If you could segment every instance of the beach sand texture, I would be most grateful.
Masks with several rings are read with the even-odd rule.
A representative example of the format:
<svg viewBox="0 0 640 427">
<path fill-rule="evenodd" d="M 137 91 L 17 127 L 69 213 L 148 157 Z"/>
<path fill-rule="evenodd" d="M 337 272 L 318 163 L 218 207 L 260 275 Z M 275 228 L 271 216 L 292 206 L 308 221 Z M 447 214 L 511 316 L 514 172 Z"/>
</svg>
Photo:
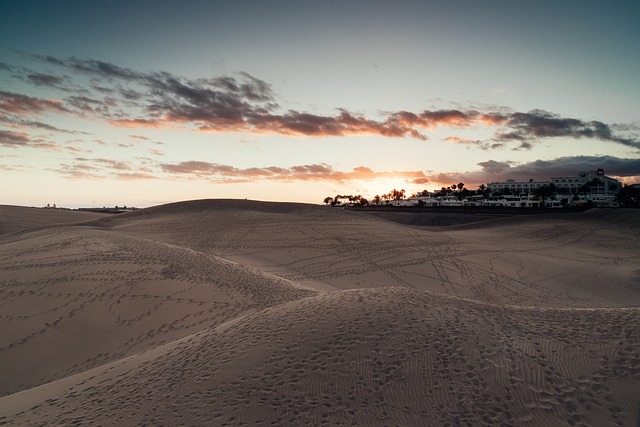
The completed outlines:
<svg viewBox="0 0 640 427">
<path fill-rule="evenodd" d="M 165 205 L 117 215 L 0 206 L 0 246 L 0 425 L 474 425 L 639 425 L 640 413 L 640 212 L 628 210 L 593 210 L 578 214 L 553 214 L 502 218 L 451 227 L 413 227 L 357 212 L 312 205 L 231 200 L 202 200 Z"/>
</svg>

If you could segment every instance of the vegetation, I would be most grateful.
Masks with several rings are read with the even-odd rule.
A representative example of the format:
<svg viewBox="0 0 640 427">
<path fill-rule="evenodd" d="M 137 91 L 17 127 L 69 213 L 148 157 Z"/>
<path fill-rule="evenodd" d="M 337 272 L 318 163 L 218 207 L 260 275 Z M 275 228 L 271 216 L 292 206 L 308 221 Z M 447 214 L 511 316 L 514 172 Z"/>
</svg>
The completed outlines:
<svg viewBox="0 0 640 427">
<path fill-rule="evenodd" d="M 609 189 L 604 188 L 604 182 L 598 178 L 594 178 L 579 188 L 577 193 L 573 193 L 567 188 L 559 188 L 552 183 L 541 186 L 530 193 L 524 193 L 523 196 L 533 196 L 534 200 L 542 201 L 542 206 L 549 205 L 553 203 L 555 207 L 564 207 L 576 205 L 597 206 L 588 195 L 618 192 L 615 201 L 622 207 L 640 207 L 640 188 L 632 185 L 624 185 L 619 188 L 615 185 L 610 185 Z M 522 195 L 506 187 L 501 190 L 491 192 L 485 184 L 480 184 L 477 190 L 468 190 L 463 182 L 459 182 L 431 193 L 425 189 L 410 196 L 415 199 L 426 196 L 442 200 L 468 200 L 473 197 L 475 201 L 491 198 L 496 199 L 506 196 L 518 196 Z M 328 205 L 335 206 L 365 206 L 370 205 L 381 206 L 395 204 L 407 199 L 407 195 L 404 189 L 394 189 L 387 193 L 374 196 L 370 201 L 360 195 L 337 195 L 333 197 L 326 197 L 323 202 Z M 418 206 L 424 206 L 425 202 L 421 199 L 414 203 Z M 526 206 L 523 201 L 522 206 Z"/>
<path fill-rule="evenodd" d="M 622 207 L 631 207 L 640 208 L 640 188 L 635 187 L 630 185 L 623 185 L 618 191 L 618 199 Z"/>
<path fill-rule="evenodd" d="M 333 197 L 326 197 L 322 202 L 327 205 L 338 206 L 348 204 L 365 206 L 371 204 L 376 206 L 389 204 L 393 201 L 398 202 L 407 199 L 407 194 L 405 189 L 394 189 L 389 192 L 381 195 L 375 195 L 370 203 L 366 198 L 359 195 L 355 196 L 349 195 L 337 195 Z M 411 195 L 411 197 L 429 196 L 436 197 L 453 197 L 462 200 L 468 197 L 475 195 L 489 196 L 490 194 L 486 185 L 481 184 L 477 190 L 470 190 L 466 188 L 464 183 L 458 183 L 448 187 L 442 187 L 442 189 L 434 193 L 430 193 L 427 189 Z"/>
<path fill-rule="evenodd" d="M 352 204 L 359 204 L 363 206 L 369 205 L 367 199 L 359 195 L 354 196 L 352 195 L 339 195 L 339 194 L 333 197 L 326 197 L 322 202 L 328 205 L 335 206 L 343 204 L 343 201 L 346 200 Z"/>
<path fill-rule="evenodd" d="M 538 188 L 533 191 L 534 196 L 538 198 L 538 200 L 543 200 L 557 194 L 557 190 L 555 185 L 552 183 L 548 185 L 542 185 L 544 186 Z"/>
</svg>

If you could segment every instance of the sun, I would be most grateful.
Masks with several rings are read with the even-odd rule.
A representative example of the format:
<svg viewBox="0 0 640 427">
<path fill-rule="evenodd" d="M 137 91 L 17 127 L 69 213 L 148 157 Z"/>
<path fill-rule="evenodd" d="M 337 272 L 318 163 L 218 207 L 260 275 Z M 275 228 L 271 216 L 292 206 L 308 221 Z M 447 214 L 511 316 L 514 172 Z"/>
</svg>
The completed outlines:
<svg viewBox="0 0 640 427">
<path fill-rule="evenodd" d="M 395 189 L 400 190 L 404 189 L 406 193 L 407 197 L 416 192 L 424 190 L 419 185 L 415 184 L 409 183 L 403 178 L 390 178 L 379 178 L 372 180 L 359 180 L 353 182 L 353 191 L 371 201 L 376 195 L 382 196 L 383 194 L 387 194 Z"/>
</svg>

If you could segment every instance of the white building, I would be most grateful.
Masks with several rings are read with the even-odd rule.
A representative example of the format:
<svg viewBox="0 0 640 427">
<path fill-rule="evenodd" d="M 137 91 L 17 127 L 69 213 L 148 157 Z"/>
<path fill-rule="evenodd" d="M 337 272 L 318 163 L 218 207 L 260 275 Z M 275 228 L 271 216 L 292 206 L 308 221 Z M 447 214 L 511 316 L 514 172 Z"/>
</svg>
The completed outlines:
<svg viewBox="0 0 640 427">
<path fill-rule="evenodd" d="M 487 199 L 483 202 L 483 206 L 502 207 L 525 207 L 529 208 L 542 206 L 542 201 L 537 199 L 530 195 L 524 196 L 505 195 L 503 196 L 495 197 Z"/>
<path fill-rule="evenodd" d="M 537 189 L 545 185 L 549 185 L 549 181 L 534 181 L 532 178 L 528 181 L 516 181 L 512 179 L 507 180 L 502 182 L 496 182 L 490 183 L 486 186 L 490 192 L 502 192 L 506 187 L 511 193 L 524 194 L 531 194 Z"/>
<path fill-rule="evenodd" d="M 487 185 L 490 192 L 502 192 L 506 189 L 515 194 L 531 194 L 537 189 L 545 185 L 554 184 L 559 193 L 571 194 L 576 194 L 583 190 L 584 185 L 589 184 L 588 192 L 592 194 L 598 194 L 615 196 L 622 186 L 621 182 L 613 178 L 605 176 L 603 168 L 596 171 L 588 172 L 581 172 L 574 176 L 569 176 L 553 177 L 548 181 L 535 181 L 531 179 L 528 181 L 515 181 L 511 179 L 501 182 L 494 182 Z"/>
<path fill-rule="evenodd" d="M 440 200 L 431 196 L 430 194 L 423 194 L 419 195 L 415 195 L 411 197 L 406 200 L 407 204 L 404 206 L 422 206 L 427 207 L 440 206 Z"/>
<path fill-rule="evenodd" d="M 589 193 L 610 196 L 615 196 L 620 188 L 622 187 L 622 183 L 616 179 L 605 176 L 603 168 L 596 171 L 588 172 L 581 172 L 576 176 L 552 177 L 550 182 L 555 185 L 558 190 L 566 190 L 563 192 L 578 194 L 585 185 L 589 184 Z"/>
</svg>

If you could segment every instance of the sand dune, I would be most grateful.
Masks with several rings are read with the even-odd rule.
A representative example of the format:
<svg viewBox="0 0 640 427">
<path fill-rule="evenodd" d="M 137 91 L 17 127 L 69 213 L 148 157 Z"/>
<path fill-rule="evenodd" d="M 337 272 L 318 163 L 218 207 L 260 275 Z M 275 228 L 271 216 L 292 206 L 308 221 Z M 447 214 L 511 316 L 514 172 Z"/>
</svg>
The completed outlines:
<svg viewBox="0 0 640 427">
<path fill-rule="evenodd" d="M 508 218 L 446 228 L 410 227 L 361 213 L 310 205 L 220 200 L 177 203 L 78 223 L 51 217 L 13 226 L 22 232 L 0 235 L 0 375 L 4 397 L 0 398 L 0 425 L 629 425 L 640 421 L 640 222 L 638 211 L 595 211 L 582 214 Z"/>
<path fill-rule="evenodd" d="M 507 218 L 447 229 L 411 227 L 379 219 L 366 214 L 315 206 L 244 201 L 198 201 L 159 207 L 96 222 L 128 234 L 150 238 L 237 261 L 297 282 L 339 289 L 400 286 L 475 299 L 487 302 L 549 307 L 614 306 L 640 305 L 640 287 L 636 286 L 640 275 L 637 261 L 640 257 L 640 223 L 637 213 L 622 210 L 565 215 L 548 215 Z"/>
<path fill-rule="evenodd" d="M 0 247 L 0 324 L 3 332 L 0 341 L 0 394 L 7 394 L 66 376 L 155 346 L 221 323 L 248 311 L 253 311 L 311 294 L 308 290 L 301 289 L 284 280 L 214 257 L 183 248 L 97 229 L 81 227 L 61 227 L 6 237 Z"/>
<path fill-rule="evenodd" d="M 0 205 L 0 235 L 24 230 L 35 227 L 41 227 L 56 224 L 79 222 L 99 218 L 105 215 L 102 214 L 88 212 L 73 211 L 62 209 L 53 209 L 27 208 L 19 206 Z"/>
</svg>

